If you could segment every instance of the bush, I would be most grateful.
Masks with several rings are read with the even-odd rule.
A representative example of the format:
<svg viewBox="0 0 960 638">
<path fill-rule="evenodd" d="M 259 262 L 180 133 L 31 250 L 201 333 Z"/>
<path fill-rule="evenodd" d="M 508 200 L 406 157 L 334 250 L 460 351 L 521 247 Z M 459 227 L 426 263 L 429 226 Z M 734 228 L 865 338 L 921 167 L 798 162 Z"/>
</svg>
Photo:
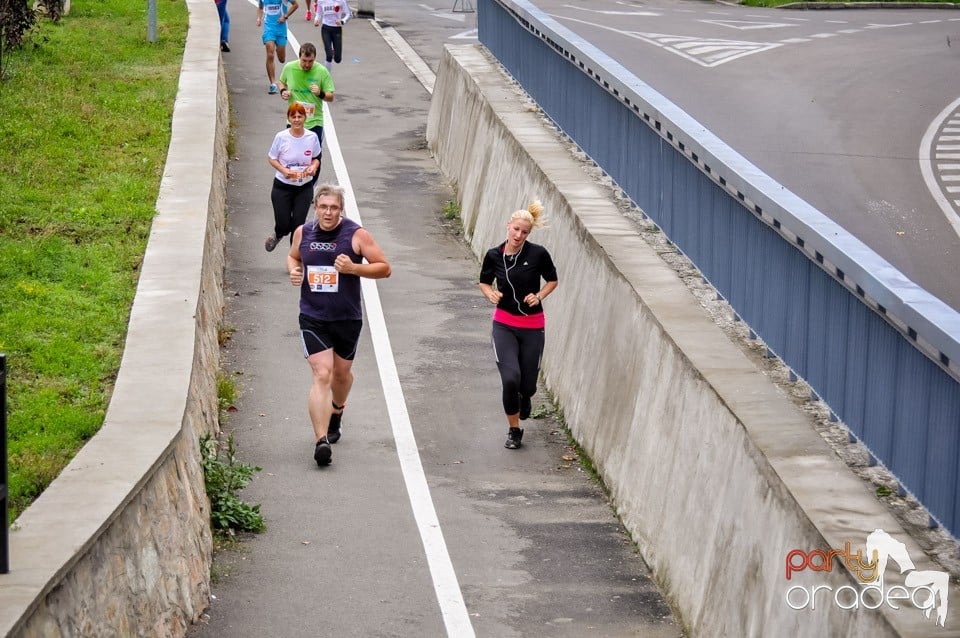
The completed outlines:
<svg viewBox="0 0 960 638">
<path fill-rule="evenodd" d="M 35 13 L 29 5 L 28 0 L 0 0 L 0 81 L 4 80 L 6 73 L 6 65 L 11 51 L 21 46 L 35 23 Z"/>
</svg>

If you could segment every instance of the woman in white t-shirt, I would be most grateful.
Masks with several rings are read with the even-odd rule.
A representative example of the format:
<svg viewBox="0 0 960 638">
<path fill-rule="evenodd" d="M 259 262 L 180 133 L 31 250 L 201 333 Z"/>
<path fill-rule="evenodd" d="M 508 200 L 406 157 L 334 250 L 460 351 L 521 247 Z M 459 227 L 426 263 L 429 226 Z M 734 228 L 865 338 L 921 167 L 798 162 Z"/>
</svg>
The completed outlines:
<svg viewBox="0 0 960 638">
<path fill-rule="evenodd" d="M 286 235 L 292 235 L 293 231 L 306 221 L 313 194 L 312 179 L 319 169 L 321 149 L 319 138 L 313 131 L 305 129 L 306 111 L 302 104 L 294 102 L 287 108 L 287 118 L 290 126 L 276 134 L 268 155 L 268 162 L 276 171 L 271 194 L 275 220 L 274 231 L 265 238 L 264 246 L 267 251 L 273 251 L 280 239 Z"/>
</svg>

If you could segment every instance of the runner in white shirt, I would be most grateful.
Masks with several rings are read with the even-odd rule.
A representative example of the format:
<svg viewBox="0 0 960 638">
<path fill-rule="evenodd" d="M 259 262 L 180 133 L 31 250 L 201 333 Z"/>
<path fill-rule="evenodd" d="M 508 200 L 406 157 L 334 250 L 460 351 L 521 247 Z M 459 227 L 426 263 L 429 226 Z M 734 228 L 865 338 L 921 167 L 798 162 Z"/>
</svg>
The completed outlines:
<svg viewBox="0 0 960 638">
<path fill-rule="evenodd" d="M 274 231 L 265 238 L 264 247 L 270 253 L 282 237 L 289 235 L 306 221 L 313 194 L 313 177 L 319 169 L 321 148 L 318 136 L 312 131 L 305 129 L 306 111 L 302 104 L 295 102 L 288 106 L 287 115 L 290 127 L 277 133 L 268 154 L 268 162 L 276 171 L 271 194 L 275 223 Z"/>
<path fill-rule="evenodd" d="M 315 0 L 314 4 L 315 20 L 315 26 L 322 25 L 321 33 L 325 52 L 325 60 L 324 64 L 329 71 L 333 62 L 340 63 L 342 58 L 342 28 L 352 16 L 350 8 L 345 0 Z"/>
</svg>

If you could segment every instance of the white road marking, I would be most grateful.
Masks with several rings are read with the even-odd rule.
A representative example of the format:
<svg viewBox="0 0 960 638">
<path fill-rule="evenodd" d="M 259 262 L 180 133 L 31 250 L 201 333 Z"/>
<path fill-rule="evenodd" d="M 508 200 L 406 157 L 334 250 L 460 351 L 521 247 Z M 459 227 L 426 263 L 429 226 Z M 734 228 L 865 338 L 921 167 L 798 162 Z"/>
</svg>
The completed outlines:
<svg viewBox="0 0 960 638">
<path fill-rule="evenodd" d="M 937 168 L 940 171 L 956 170 L 960 170 L 960 164 L 938 164 Z"/>
<path fill-rule="evenodd" d="M 583 24 L 597 28 L 607 30 L 652 44 L 702 66 L 713 67 L 745 56 L 779 47 L 781 43 L 769 43 L 731 40 L 628 31 L 565 16 L 549 14 L 556 19 Z"/>
<path fill-rule="evenodd" d="M 960 97 L 946 107 L 929 125 L 921 141 L 919 152 L 919 162 L 922 176 L 929 191 L 950 224 L 958 235 L 960 235 L 960 217 L 937 183 L 933 168 L 933 161 L 930 156 L 934 155 L 932 148 L 935 141 L 935 137 L 943 122 L 951 118 L 960 105 Z M 938 160 L 960 160 L 960 154 L 936 153 L 933 159 Z M 948 187 L 947 192 L 951 192 Z"/>
<path fill-rule="evenodd" d="M 478 28 L 474 28 L 449 37 L 448 39 L 478 40 Z"/>
<path fill-rule="evenodd" d="M 464 22 L 466 16 L 462 13 L 450 13 L 437 12 L 430 14 L 435 17 L 448 19 L 460 22 Z"/>
<path fill-rule="evenodd" d="M 751 30 L 791 27 L 795 27 L 798 25 L 779 22 L 756 22 L 740 20 L 716 20 L 706 19 L 699 22 L 740 30 Z"/>
<path fill-rule="evenodd" d="M 838 35 L 837 33 L 829 32 L 827 33 L 821 33 L 815 34 L 808 36 L 812 38 L 823 39 L 834 37 Z"/>
<path fill-rule="evenodd" d="M 575 5 L 562 5 L 566 8 L 607 15 L 632 16 L 639 16 L 658 17 L 662 15 L 662 13 L 647 11 L 617 11 L 592 9 Z"/>
<path fill-rule="evenodd" d="M 862 30 L 860 29 L 853 28 L 849 29 L 843 29 L 838 31 L 839 33 L 848 34 L 853 34 L 858 33 Z"/>
<path fill-rule="evenodd" d="M 807 43 L 812 41 L 806 38 L 787 38 L 789 39 L 780 40 L 780 43 L 786 44 L 803 43 Z"/>
<path fill-rule="evenodd" d="M 424 473 L 389 339 L 376 281 L 368 279 L 361 279 L 363 298 L 381 380 L 404 480 L 424 549 L 434 587 L 448 637 L 473 638 L 475 634 L 447 548 Z M 324 137 L 338 182 L 345 190 L 346 215 L 355 221 L 362 224 L 351 182 L 339 145 L 333 118 L 328 103 L 324 102 Z M 298 52 L 300 44 L 288 26 L 288 39 L 292 48 Z"/>
</svg>

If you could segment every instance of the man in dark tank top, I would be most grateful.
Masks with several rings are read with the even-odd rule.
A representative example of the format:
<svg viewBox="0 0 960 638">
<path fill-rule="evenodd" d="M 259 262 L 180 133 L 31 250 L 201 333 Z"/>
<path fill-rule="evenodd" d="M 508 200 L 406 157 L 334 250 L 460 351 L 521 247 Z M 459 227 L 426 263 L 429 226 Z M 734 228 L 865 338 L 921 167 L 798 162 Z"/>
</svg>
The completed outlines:
<svg viewBox="0 0 960 638">
<path fill-rule="evenodd" d="M 331 444 L 340 440 L 342 415 L 353 381 L 352 366 L 362 326 L 361 277 L 376 279 L 390 277 L 391 268 L 383 252 L 368 231 L 344 216 L 344 190 L 339 186 L 324 184 L 317 189 L 314 199 L 316 219 L 309 221 L 295 231 L 287 262 L 291 283 L 301 289 L 299 322 L 304 355 L 310 365 L 313 379 L 308 398 L 308 409 L 315 436 L 314 459 L 319 466 L 330 464 L 332 457 Z"/>
</svg>

